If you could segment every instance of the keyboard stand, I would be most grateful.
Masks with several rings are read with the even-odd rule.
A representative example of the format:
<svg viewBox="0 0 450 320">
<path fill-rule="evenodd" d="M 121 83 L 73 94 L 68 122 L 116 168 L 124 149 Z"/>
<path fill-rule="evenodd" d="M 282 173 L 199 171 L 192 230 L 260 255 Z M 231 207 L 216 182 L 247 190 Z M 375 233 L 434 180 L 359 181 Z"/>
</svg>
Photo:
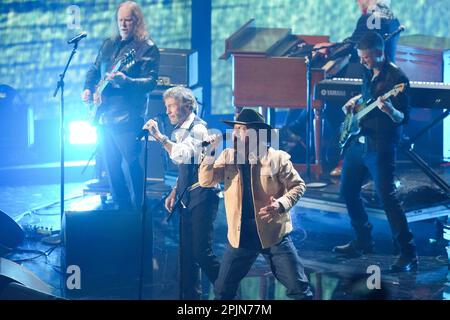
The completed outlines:
<svg viewBox="0 0 450 320">
<path fill-rule="evenodd" d="M 414 163 L 418 165 L 423 172 L 437 185 L 443 190 L 446 196 L 450 199 L 450 185 L 437 174 L 436 171 L 429 167 L 429 165 L 418 155 L 413 151 L 415 142 L 430 129 L 441 121 L 445 119 L 450 113 L 450 109 L 448 109 L 426 126 L 412 138 L 409 140 L 405 140 L 400 144 L 400 148 Z"/>
</svg>

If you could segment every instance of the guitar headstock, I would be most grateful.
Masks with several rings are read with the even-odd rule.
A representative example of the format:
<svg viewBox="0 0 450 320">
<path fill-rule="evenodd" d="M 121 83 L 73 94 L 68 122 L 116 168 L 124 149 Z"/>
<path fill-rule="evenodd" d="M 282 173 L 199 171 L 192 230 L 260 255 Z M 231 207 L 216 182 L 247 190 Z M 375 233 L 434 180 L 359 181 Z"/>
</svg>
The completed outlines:
<svg viewBox="0 0 450 320">
<path fill-rule="evenodd" d="M 404 91 L 406 89 L 406 85 L 405 83 L 401 83 L 396 85 L 395 86 L 391 91 L 391 95 L 393 96 L 397 96 L 400 93 Z"/>
<path fill-rule="evenodd" d="M 134 59 L 136 56 L 136 50 L 132 49 L 126 53 L 120 61 L 122 66 L 125 66 L 130 67 L 135 62 Z"/>
<path fill-rule="evenodd" d="M 122 65 L 129 65 L 133 63 L 134 63 L 134 58 L 135 60 L 136 53 L 135 49 L 131 49 L 130 51 L 125 54 L 121 61 L 122 63 Z"/>
</svg>

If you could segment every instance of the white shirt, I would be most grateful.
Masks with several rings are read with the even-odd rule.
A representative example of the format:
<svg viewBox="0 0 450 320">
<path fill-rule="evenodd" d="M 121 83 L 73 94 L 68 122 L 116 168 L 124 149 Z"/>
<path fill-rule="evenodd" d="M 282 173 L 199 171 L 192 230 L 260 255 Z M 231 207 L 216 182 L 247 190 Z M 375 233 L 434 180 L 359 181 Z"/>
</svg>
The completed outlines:
<svg viewBox="0 0 450 320">
<path fill-rule="evenodd" d="M 191 158 L 194 157 L 194 163 L 199 163 L 199 157 L 201 154 L 202 148 L 201 143 L 207 139 L 208 135 L 207 128 L 201 124 L 195 124 L 189 133 L 189 129 L 195 118 L 195 114 L 191 113 L 180 127 L 174 130 L 170 140 L 175 142 L 169 155 L 173 162 L 178 165 L 181 164 L 192 164 Z"/>
</svg>

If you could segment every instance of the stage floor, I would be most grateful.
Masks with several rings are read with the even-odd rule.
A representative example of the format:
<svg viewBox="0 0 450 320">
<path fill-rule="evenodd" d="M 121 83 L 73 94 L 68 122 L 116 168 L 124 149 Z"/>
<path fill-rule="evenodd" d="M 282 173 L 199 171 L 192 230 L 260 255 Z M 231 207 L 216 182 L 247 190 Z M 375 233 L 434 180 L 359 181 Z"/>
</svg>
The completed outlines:
<svg viewBox="0 0 450 320">
<path fill-rule="evenodd" d="M 369 184 L 365 189 L 364 196 L 370 208 L 369 215 L 374 227 L 375 253 L 354 259 L 346 259 L 330 252 L 335 245 L 342 244 L 352 239 L 352 234 L 345 208 L 339 200 L 337 183 L 321 189 L 309 189 L 306 195 L 293 210 L 294 229 L 292 237 L 302 259 L 315 293 L 314 300 L 332 300 L 368 298 L 436 300 L 450 299 L 450 278 L 446 248 L 447 242 L 440 238 L 437 226 L 448 213 L 449 204 L 431 203 L 418 209 L 416 202 L 408 212 L 410 227 L 414 233 L 420 257 L 419 270 L 413 273 L 390 273 L 388 269 L 394 258 L 390 231 L 386 218 L 376 205 Z M 19 262 L 52 288 L 55 295 L 79 299 L 138 299 L 137 278 L 116 279 L 103 287 L 81 294 L 74 294 L 65 289 L 68 274 L 61 264 L 62 245 L 50 242 L 55 239 L 47 236 L 57 234 L 60 229 L 59 184 L 36 184 L 30 186 L 0 187 L 1 209 L 25 228 L 27 239 L 18 247 L 22 249 L 43 251 L 47 255 L 14 251 L 4 258 Z M 165 213 L 160 209 L 158 198 L 152 197 L 151 208 L 154 229 L 153 284 L 145 276 L 143 297 L 147 299 L 177 299 L 177 217 L 167 224 L 163 221 Z M 274 280 L 264 259 L 260 258 L 242 283 L 241 299 L 286 299 L 283 287 Z M 102 208 L 100 196 L 84 192 L 84 183 L 66 184 L 66 210 L 72 212 L 86 212 Z M 433 185 L 418 172 L 412 170 L 408 172 L 399 171 L 398 178 L 405 191 Z M 215 250 L 220 258 L 227 243 L 224 207 L 221 200 L 215 231 Z M 370 275 L 367 271 L 374 266 L 380 267 L 382 291 L 357 290 L 358 285 L 365 284 Z M 92 248 L 109 251 L 108 243 L 102 243 L 103 235 L 98 233 L 98 243 L 92 243 Z M 211 288 L 204 288 L 204 299 L 213 299 Z M 449 182 L 448 168 L 442 168 L 442 174 Z M 81 233 L 90 231 L 87 226 Z M 441 209 L 432 209 L 442 205 Z"/>
</svg>

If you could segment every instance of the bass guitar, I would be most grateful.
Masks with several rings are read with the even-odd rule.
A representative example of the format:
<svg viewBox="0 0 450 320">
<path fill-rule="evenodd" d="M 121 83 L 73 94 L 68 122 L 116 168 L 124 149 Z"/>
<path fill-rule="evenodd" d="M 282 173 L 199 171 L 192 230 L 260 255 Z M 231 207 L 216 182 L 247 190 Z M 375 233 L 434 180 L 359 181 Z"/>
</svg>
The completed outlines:
<svg viewBox="0 0 450 320">
<path fill-rule="evenodd" d="M 374 102 L 367 101 L 370 104 L 364 103 L 356 107 L 357 112 L 348 112 L 341 126 L 341 132 L 339 140 L 339 146 L 341 149 L 341 154 L 343 153 L 350 140 L 355 136 L 359 134 L 361 129 L 360 124 L 361 119 L 365 117 L 365 116 L 379 105 L 378 101 L 372 101 Z M 401 83 L 396 85 L 393 89 L 384 94 L 382 97 L 383 100 L 386 100 L 397 95 L 402 92 L 406 89 L 406 83 Z"/>
</svg>

